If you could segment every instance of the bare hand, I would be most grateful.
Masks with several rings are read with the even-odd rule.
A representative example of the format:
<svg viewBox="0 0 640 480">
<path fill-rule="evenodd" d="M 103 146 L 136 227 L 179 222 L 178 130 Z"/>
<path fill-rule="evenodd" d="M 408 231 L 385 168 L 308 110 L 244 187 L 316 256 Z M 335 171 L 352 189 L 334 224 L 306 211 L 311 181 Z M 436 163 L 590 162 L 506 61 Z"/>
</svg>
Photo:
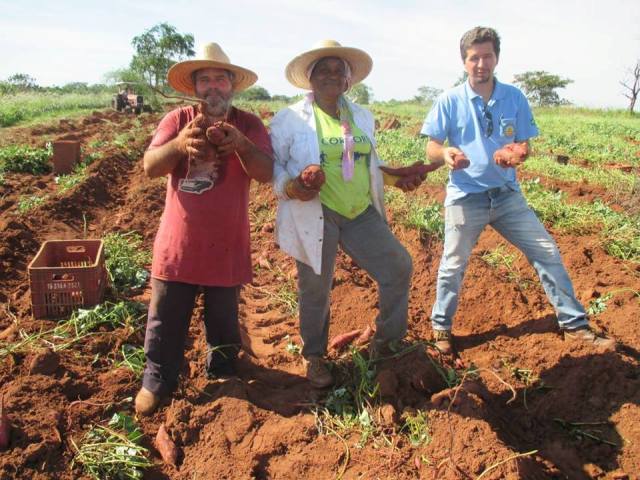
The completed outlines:
<svg viewBox="0 0 640 480">
<path fill-rule="evenodd" d="M 193 121 L 185 126 L 178 134 L 176 140 L 178 148 L 182 154 L 196 161 L 204 161 L 210 155 L 210 151 L 208 147 L 207 142 L 204 137 L 204 133 L 202 129 L 195 126 Z"/>
<path fill-rule="evenodd" d="M 407 167 L 397 167 L 379 166 L 380 169 L 387 174 L 398 178 L 395 184 L 395 186 L 406 192 L 407 191 L 412 191 L 419 187 L 426 178 L 428 173 L 437 169 L 441 165 L 433 164 L 424 165 L 424 161 L 418 161 Z"/>
<path fill-rule="evenodd" d="M 466 168 L 470 165 L 470 162 L 464 153 L 459 149 L 455 147 L 448 147 L 443 149 L 443 156 L 445 163 L 449 169 L 454 170 L 458 170 Z"/>
<path fill-rule="evenodd" d="M 494 153 L 493 157 L 496 164 L 504 168 L 515 167 L 523 163 L 528 155 L 528 145 L 526 141 L 521 143 L 513 143 L 505 145 Z"/>
<path fill-rule="evenodd" d="M 247 137 L 234 126 L 232 124 L 225 122 L 216 122 L 212 128 L 216 128 L 225 133 L 223 138 L 220 132 L 215 135 L 217 143 L 217 150 L 219 155 L 224 156 L 237 152 L 238 154 L 242 154 L 247 149 L 251 143 Z"/>
</svg>

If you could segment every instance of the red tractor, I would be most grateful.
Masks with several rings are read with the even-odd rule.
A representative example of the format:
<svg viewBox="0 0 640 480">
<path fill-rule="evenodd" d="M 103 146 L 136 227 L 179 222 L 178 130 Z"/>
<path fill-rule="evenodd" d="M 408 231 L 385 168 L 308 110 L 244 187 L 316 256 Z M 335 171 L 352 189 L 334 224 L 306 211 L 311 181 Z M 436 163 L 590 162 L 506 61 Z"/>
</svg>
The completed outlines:
<svg viewBox="0 0 640 480">
<path fill-rule="evenodd" d="M 144 111 L 151 111 L 150 106 L 144 104 L 143 96 L 135 93 L 133 88 L 135 84 L 130 82 L 120 82 L 116 84 L 119 88 L 119 92 L 112 97 L 112 105 L 113 109 L 119 112 L 123 111 L 127 113 L 135 112 L 137 115 Z"/>
</svg>

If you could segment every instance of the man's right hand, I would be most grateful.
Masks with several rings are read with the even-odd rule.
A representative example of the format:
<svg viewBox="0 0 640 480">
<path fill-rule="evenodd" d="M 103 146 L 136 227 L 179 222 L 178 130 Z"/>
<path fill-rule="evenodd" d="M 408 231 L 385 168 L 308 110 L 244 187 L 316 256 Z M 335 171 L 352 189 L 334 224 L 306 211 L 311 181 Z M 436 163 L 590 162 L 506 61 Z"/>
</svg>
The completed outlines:
<svg viewBox="0 0 640 480">
<path fill-rule="evenodd" d="M 196 161 L 203 161 L 208 157 L 209 153 L 207 147 L 207 141 L 202 129 L 194 126 L 194 122 L 192 121 L 187 124 L 178 134 L 175 140 L 179 150 L 183 155 Z"/>
<path fill-rule="evenodd" d="M 443 149 L 443 156 L 445 163 L 449 169 L 453 170 L 457 170 L 466 168 L 470 165 L 470 161 L 469 161 L 464 153 L 459 149 L 455 147 L 447 147 Z"/>
</svg>

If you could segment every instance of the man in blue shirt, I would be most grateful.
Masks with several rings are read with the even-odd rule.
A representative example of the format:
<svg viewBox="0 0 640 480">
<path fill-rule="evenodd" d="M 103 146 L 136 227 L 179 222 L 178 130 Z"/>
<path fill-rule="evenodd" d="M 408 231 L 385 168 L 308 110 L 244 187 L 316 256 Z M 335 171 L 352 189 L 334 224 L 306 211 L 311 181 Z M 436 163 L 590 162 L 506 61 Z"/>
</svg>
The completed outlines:
<svg viewBox="0 0 640 480">
<path fill-rule="evenodd" d="M 457 308 L 459 291 L 470 254 L 484 228 L 489 224 L 506 239 L 522 251 L 537 272 L 547 295 L 555 309 L 559 325 L 567 339 L 591 343 L 607 349 L 615 347 L 615 341 L 591 330 L 584 308 L 576 299 L 571 281 L 562 263 L 557 246 L 526 202 L 519 189 L 515 169 L 528 155 L 528 140 L 539 133 L 526 97 L 517 87 L 499 82 L 493 75 L 500 54 L 500 38 L 492 28 L 477 27 L 462 35 L 460 50 L 468 81 L 441 94 L 426 118 L 421 133 L 429 137 L 426 154 L 432 163 L 445 164 L 451 169 L 445 203 L 445 232 L 444 249 L 438 273 L 437 294 L 431 317 L 437 347 L 445 354 L 453 351 L 451 331 L 453 317 Z"/>
</svg>

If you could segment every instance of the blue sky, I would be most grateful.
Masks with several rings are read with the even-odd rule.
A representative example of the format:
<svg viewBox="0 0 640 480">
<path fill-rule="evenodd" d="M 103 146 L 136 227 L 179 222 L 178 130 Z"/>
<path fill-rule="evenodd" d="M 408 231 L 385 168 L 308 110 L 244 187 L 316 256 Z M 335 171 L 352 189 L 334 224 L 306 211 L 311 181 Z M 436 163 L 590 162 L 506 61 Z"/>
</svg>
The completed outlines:
<svg viewBox="0 0 640 480">
<path fill-rule="evenodd" d="M 411 98 L 422 84 L 445 89 L 463 72 L 457 44 L 462 33 L 477 24 L 495 27 L 502 37 L 502 52 L 497 72 L 501 80 L 510 82 L 515 74 L 530 70 L 545 70 L 575 80 L 560 94 L 579 105 L 598 107 L 627 107 L 619 82 L 640 56 L 640 3 L 635 0 L 565 1 L 540 0 L 535 2 L 486 0 L 412 1 L 285 0 L 180 1 L 150 0 L 18 1 L 0 0 L 0 80 L 18 72 L 32 75 L 40 85 L 61 84 L 73 81 L 101 82 L 106 72 L 127 66 L 132 55 L 131 39 L 156 24 L 166 20 L 181 32 L 194 34 L 197 52 L 202 44 L 212 41 L 220 43 L 232 62 L 253 70 L 260 76 L 258 83 L 271 93 L 292 95 L 300 92 L 284 80 L 284 69 L 289 60 L 323 38 L 334 38 L 344 45 L 365 49 L 374 59 L 374 69 L 365 82 L 378 100 Z"/>
</svg>

